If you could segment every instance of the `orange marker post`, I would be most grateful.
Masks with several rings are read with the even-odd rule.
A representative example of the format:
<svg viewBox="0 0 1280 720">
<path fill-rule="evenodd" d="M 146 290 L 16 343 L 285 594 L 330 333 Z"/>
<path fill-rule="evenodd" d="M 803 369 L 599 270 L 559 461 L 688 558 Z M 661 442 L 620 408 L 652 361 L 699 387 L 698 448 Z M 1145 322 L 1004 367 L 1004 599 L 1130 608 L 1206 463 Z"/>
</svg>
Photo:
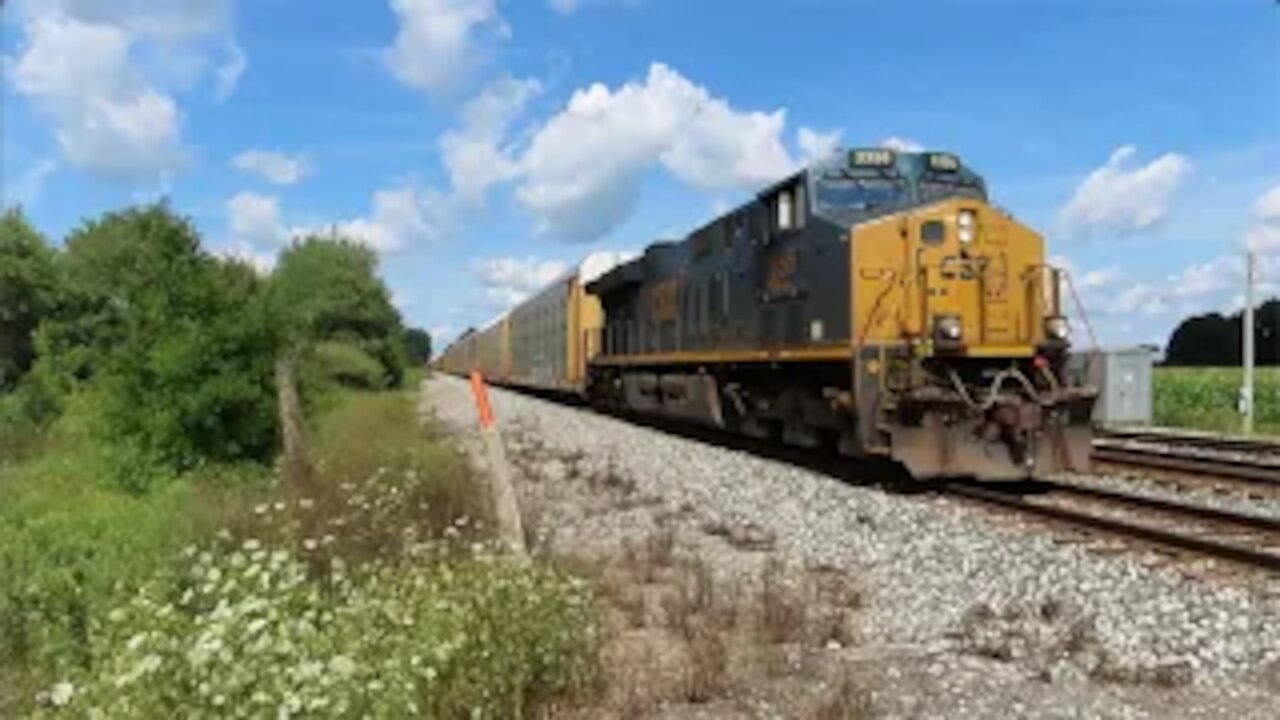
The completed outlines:
<svg viewBox="0 0 1280 720">
<path fill-rule="evenodd" d="M 470 377 L 472 391 L 479 415 L 480 426 L 485 429 L 492 429 L 495 425 L 487 390 L 482 374 L 477 370 L 472 370 Z"/>
<path fill-rule="evenodd" d="M 505 455 L 505 449 L 495 422 L 485 382 L 481 373 L 474 369 L 470 375 L 470 381 L 479 416 L 481 430 L 491 471 L 491 485 L 497 523 L 500 537 L 512 552 L 521 557 L 526 556 L 524 531 L 516 493 L 513 486 L 511 470 Z"/>
</svg>

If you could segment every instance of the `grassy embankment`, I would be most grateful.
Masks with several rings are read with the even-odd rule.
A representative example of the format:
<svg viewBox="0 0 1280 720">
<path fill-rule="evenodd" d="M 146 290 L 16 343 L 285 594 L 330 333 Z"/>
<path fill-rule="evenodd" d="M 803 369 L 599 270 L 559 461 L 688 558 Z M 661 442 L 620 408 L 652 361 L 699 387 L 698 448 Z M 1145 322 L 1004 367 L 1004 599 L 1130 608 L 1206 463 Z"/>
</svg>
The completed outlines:
<svg viewBox="0 0 1280 720">
<path fill-rule="evenodd" d="M 1236 433 L 1241 431 L 1241 418 L 1236 409 L 1242 374 L 1241 368 L 1184 368 L 1164 367 L 1156 369 L 1154 381 L 1154 421 L 1157 425 Z M 1255 393 L 1256 431 L 1280 436 L 1280 367 L 1257 368 Z"/>
<path fill-rule="evenodd" d="M 554 572 L 502 558 L 484 549 L 485 503 L 461 455 L 418 423 L 410 392 L 344 394 L 319 420 L 313 434 L 314 476 L 303 486 L 281 481 L 265 470 L 219 468 L 177 478 L 139 496 L 101 481 L 88 408 L 72 407 L 42 440 L 25 442 L 23 459 L 0 465 L 0 715 L 132 717 L 316 716 L 335 717 L 453 717 L 474 707 L 488 717 L 518 717 L 544 697 L 573 687 L 588 664 L 589 604 L 585 587 Z"/>
</svg>

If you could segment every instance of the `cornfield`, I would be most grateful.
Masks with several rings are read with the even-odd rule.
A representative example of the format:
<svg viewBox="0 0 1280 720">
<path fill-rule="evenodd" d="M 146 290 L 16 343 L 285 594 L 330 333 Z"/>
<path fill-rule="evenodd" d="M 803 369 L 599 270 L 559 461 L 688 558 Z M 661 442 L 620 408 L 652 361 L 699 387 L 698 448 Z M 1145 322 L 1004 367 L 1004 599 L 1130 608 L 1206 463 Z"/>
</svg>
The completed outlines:
<svg viewBox="0 0 1280 720">
<path fill-rule="evenodd" d="M 1241 368 L 1165 368 L 1156 368 L 1154 382 L 1154 421 L 1157 425 L 1239 433 L 1242 419 L 1238 411 L 1238 402 L 1243 372 Z M 1280 435 L 1280 367 L 1266 367 L 1255 370 L 1255 429 L 1263 433 Z"/>
</svg>

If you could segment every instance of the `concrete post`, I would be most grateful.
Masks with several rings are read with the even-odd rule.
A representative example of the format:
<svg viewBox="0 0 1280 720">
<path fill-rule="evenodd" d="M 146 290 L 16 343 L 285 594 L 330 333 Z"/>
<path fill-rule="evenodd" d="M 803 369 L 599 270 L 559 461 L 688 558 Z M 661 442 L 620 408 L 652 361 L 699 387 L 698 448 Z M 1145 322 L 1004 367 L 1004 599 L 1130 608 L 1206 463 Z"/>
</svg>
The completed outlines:
<svg viewBox="0 0 1280 720">
<path fill-rule="evenodd" d="M 1240 401 L 1243 418 L 1243 429 L 1245 434 L 1251 434 L 1254 429 L 1254 375 L 1255 353 L 1254 343 L 1255 335 L 1254 309 L 1255 253 L 1251 250 L 1246 252 L 1245 296 L 1242 323 L 1243 346 L 1242 350 L 1243 368 L 1243 378 Z"/>
</svg>

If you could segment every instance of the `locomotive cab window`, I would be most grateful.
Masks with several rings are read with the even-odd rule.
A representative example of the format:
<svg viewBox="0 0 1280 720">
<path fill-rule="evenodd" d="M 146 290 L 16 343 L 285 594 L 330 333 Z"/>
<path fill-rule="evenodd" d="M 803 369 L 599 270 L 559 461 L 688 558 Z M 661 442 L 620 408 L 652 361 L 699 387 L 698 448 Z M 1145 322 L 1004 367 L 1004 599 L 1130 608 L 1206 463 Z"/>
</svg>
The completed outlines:
<svg viewBox="0 0 1280 720">
<path fill-rule="evenodd" d="M 790 189 L 779 191 L 776 198 L 776 218 L 777 228 L 784 231 L 793 229 L 794 223 L 794 199 Z"/>
<path fill-rule="evenodd" d="M 929 245 L 939 245 L 943 243 L 945 239 L 945 225 L 942 221 L 936 220 L 931 220 L 924 223 L 921 227 L 920 233 L 922 242 Z"/>
<path fill-rule="evenodd" d="M 799 181 L 777 192 L 773 202 L 774 208 L 775 226 L 778 231 L 788 231 L 802 229 L 805 223 L 805 215 L 806 195 L 803 181 Z"/>
</svg>

